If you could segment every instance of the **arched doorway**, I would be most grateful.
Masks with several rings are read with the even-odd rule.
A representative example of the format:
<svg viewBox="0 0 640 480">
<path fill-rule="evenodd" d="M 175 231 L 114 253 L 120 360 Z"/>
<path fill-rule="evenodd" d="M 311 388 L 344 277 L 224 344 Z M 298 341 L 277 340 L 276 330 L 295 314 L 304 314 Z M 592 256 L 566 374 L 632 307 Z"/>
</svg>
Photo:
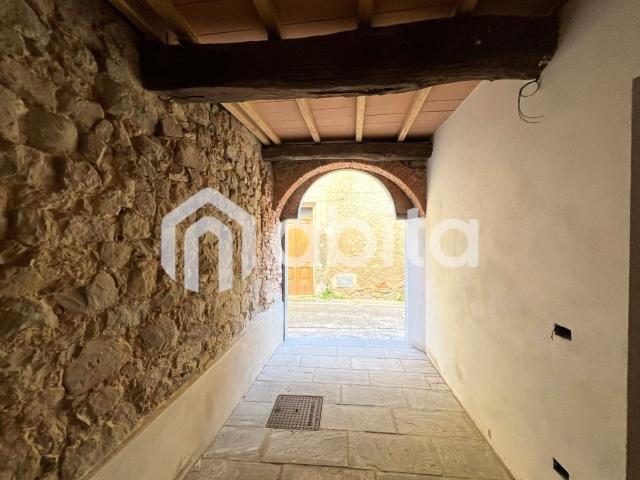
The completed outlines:
<svg viewBox="0 0 640 480">
<path fill-rule="evenodd" d="M 405 221 L 398 218 L 398 206 L 406 212 L 411 204 L 398 195 L 394 198 L 393 193 L 380 178 L 371 173 L 352 169 L 338 169 L 315 176 L 296 201 L 297 207 L 296 217 L 286 220 L 287 244 L 288 331 L 295 335 L 389 338 L 404 338 L 405 258 Z"/>
<path fill-rule="evenodd" d="M 353 161 L 337 161 L 326 160 L 322 161 L 286 162 L 278 162 L 273 165 L 273 173 L 275 181 L 273 200 L 274 211 L 280 219 L 297 218 L 300 202 L 305 193 L 317 179 L 330 172 L 348 169 L 367 173 L 378 179 L 388 191 L 394 203 L 397 217 L 406 219 L 407 211 L 413 208 L 417 209 L 420 216 L 424 216 L 426 208 L 426 165 L 416 166 L 398 162 L 381 161 L 377 162 Z"/>
</svg>

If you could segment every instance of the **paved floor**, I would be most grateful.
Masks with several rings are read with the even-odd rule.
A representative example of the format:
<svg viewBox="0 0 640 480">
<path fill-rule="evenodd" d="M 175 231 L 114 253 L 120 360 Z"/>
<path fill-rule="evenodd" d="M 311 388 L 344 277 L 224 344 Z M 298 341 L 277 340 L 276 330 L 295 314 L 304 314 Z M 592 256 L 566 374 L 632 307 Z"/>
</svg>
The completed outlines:
<svg viewBox="0 0 640 480">
<path fill-rule="evenodd" d="M 288 303 L 288 321 L 289 333 L 293 335 L 336 336 L 350 336 L 376 338 L 404 338 L 404 302 L 365 300 L 321 300 L 290 297 Z"/>
<path fill-rule="evenodd" d="M 292 337 L 274 354 L 207 451 L 185 479 L 192 480 L 445 480 L 461 479 L 504 480 L 511 478 L 435 369 L 422 353 L 407 346 L 401 340 L 305 337 Z M 320 395 L 324 397 L 320 431 L 291 431 L 264 428 L 278 394 Z"/>
</svg>

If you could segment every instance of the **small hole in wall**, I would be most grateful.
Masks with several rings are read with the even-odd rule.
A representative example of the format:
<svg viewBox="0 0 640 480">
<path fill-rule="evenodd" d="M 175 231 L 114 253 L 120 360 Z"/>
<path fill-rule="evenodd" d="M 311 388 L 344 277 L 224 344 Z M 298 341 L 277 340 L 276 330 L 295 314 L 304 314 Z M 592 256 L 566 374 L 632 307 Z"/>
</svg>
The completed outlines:
<svg viewBox="0 0 640 480">
<path fill-rule="evenodd" d="M 572 339 L 572 333 L 571 329 L 568 328 L 560 325 L 559 324 L 555 324 L 552 336 L 557 336 L 564 339 L 571 341 Z"/>
<path fill-rule="evenodd" d="M 554 458 L 553 461 L 553 467 L 554 471 L 558 473 L 560 477 L 566 480 L 570 480 L 570 475 L 568 471 Z"/>
<path fill-rule="evenodd" d="M 491 429 L 488 429 L 487 434 L 488 434 L 488 438 L 491 439 L 492 439 L 492 433 Z"/>
</svg>

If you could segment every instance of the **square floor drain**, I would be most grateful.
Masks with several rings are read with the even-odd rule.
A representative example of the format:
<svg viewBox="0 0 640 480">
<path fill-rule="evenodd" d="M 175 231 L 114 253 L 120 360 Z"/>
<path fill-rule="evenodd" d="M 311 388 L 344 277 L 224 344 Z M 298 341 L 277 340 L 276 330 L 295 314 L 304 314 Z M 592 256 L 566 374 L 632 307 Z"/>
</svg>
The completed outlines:
<svg viewBox="0 0 640 480">
<path fill-rule="evenodd" d="M 267 428 L 294 430 L 319 430 L 323 401 L 323 397 L 319 396 L 291 395 L 278 395 L 267 424 Z"/>
</svg>

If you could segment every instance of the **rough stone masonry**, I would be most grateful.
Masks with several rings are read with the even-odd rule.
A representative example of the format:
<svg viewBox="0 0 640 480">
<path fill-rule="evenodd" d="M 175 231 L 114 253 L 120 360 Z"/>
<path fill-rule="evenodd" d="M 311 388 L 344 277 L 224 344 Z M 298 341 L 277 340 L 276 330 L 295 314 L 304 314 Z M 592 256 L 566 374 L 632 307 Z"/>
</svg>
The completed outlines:
<svg viewBox="0 0 640 480">
<path fill-rule="evenodd" d="M 273 185 L 270 166 L 262 162 L 260 146 L 244 128 L 217 106 L 203 104 L 177 105 L 141 89 L 137 67 L 137 35 L 105 0 L 12 0 L 0 2 L 0 273 L 0 479 L 78 479 L 117 446 L 148 415 L 189 379 L 203 371 L 256 316 L 280 298 L 279 266 L 276 261 L 278 221 L 271 207 Z M 218 190 L 258 218 L 258 266 L 246 280 L 239 279 L 239 233 L 236 229 L 236 279 L 232 290 L 217 294 L 216 240 L 206 237 L 201 255 L 201 294 L 191 294 L 159 269 L 159 229 L 162 216 L 206 185 Z M 206 209 L 195 216 L 222 214 Z"/>
</svg>

